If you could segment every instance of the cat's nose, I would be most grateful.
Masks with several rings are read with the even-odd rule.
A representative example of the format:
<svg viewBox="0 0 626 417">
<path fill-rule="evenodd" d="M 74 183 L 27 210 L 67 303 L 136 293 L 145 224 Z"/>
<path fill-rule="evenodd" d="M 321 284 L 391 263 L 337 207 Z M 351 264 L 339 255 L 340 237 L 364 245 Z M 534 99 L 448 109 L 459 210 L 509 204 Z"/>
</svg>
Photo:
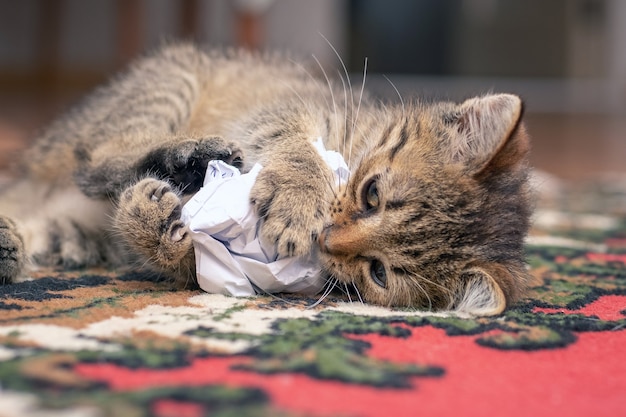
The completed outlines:
<svg viewBox="0 0 626 417">
<path fill-rule="evenodd" d="M 368 246 L 367 236 L 362 233 L 364 232 L 355 227 L 335 226 L 331 225 L 324 228 L 318 237 L 318 242 L 322 253 L 341 256 L 349 255 L 359 253 Z"/>
<path fill-rule="evenodd" d="M 321 252 L 325 253 L 329 253 L 329 251 L 326 242 L 328 232 L 331 226 L 326 226 L 318 236 L 317 242 L 318 242 Z"/>
</svg>

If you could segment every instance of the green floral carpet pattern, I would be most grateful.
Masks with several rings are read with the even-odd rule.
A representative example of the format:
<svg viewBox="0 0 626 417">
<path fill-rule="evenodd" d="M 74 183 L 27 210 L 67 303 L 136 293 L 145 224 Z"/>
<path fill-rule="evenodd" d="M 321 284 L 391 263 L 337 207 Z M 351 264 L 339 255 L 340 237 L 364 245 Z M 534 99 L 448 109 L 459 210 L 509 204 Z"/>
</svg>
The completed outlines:
<svg viewBox="0 0 626 417">
<path fill-rule="evenodd" d="M 335 296 L 311 308 L 315 300 L 293 295 L 234 298 L 193 291 L 174 291 L 155 274 L 107 271 L 41 272 L 38 280 L 0 287 L 0 416 L 302 416 L 569 415 L 626 415 L 626 183 L 623 179 L 598 181 L 574 188 L 561 187 L 547 199 L 540 200 L 535 225 L 527 246 L 529 266 L 537 281 L 528 297 L 496 318 L 477 318 L 372 307 Z"/>
</svg>

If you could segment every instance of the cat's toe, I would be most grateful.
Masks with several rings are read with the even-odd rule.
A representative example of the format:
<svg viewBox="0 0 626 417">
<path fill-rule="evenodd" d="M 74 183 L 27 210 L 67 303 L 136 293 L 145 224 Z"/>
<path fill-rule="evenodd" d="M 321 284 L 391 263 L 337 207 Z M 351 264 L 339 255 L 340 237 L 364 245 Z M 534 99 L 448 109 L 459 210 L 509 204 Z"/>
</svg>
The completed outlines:
<svg viewBox="0 0 626 417">
<path fill-rule="evenodd" d="M 237 147 L 232 142 L 229 146 L 230 155 L 222 159 L 226 163 L 235 167 L 239 169 L 243 168 L 244 164 L 244 158 L 243 151 Z"/>
<path fill-rule="evenodd" d="M 128 212 L 130 216 L 134 217 L 139 221 L 151 222 L 161 218 L 170 220 L 168 224 L 175 220 L 175 215 L 180 213 L 182 206 L 182 201 L 176 189 L 168 182 L 153 178 L 147 178 L 142 180 L 124 192 L 118 208 L 123 212 Z"/>
<path fill-rule="evenodd" d="M 179 242 L 188 237 L 187 231 L 188 229 L 184 223 L 179 220 L 175 220 L 171 225 L 169 229 L 169 235 L 172 242 Z"/>
<path fill-rule="evenodd" d="M 274 242 L 279 257 L 304 256 L 310 253 L 314 240 L 314 234 L 307 228 L 298 228 L 288 224 L 279 224 L 275 226 L 270 223 L 265 223 L 263 230 L 264 237 L 269 241 Z"/>
<path fill-rule="evenodd" d="M 143 187 L 143 191 L 146 197 L 151 201 L 157 203 L 161 202 L 161 201 L 166 194 L 173 191 L 172 187 L 169 183 L 162 181 L 154 179 L 147 179 L 140 183 L 139 186 Z"/>
</svg>

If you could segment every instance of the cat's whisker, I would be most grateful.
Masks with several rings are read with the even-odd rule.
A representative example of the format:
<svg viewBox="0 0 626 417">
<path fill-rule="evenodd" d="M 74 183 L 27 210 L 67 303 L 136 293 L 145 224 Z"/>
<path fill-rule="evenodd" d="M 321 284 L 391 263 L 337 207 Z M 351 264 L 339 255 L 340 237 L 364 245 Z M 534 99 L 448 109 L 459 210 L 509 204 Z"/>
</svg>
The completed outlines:
<svg viewBox="0 0 626 417">
<path fill-rule="evenodd" d="M 352 303 L 353 302 L 351 297 L 350 294 L 347 284 L 347 283 L 344 282 L 344 284 L 345 292 L 347 296 L 350 303 Z"/>
<path fill-rule="evenodd" d="M 453 292 L 448 288 L 431 280 L 426 278 L 419 274 L 415 274 L 412 280 L 413 284 L 415 284 L 418 289 L 425 295 L 429 303 L 429 309 L 432 310 L 433 304 L 428 292 L 424 287 L 419 281 L 421 280 L 422 282 L 427 283 L 440 289 L 449 296 L 453 299 Z"/>
<path fill-rule="evenodd" d="M 183 185 L 180 185 L 172 189 L 176 191 L 178 195 L 184 195 L 186 190 L 190 187 L 191 184 L 187 184 Z M 204 174 L 203 175 L 204 177 Z"/>
<path fill-rule="evenodd" d="M 387 76 L 383 74 L 383 77 L 388 81 L 395 91 L 398 96 L 402 106 L 402 115 L 404 118 L 405 114 L 405 103 L 403 98 L 401 94 L 396 86 Z"/>
<path fill-rule="evenodd" d="M 286 304 L 295 306 L 299 306 L 302 304 L 295 302 L 291 301 L 285 298 L 279 296 L 275 293 L 270 292 L 260 287 L 255 287 L 258 288 L 256 289 L 261 291 L 260 294 L 268 296 L 276 300 L 278 300 Z M 305 307 L 310 309 L 310 306 Z M 326 283 L 324 287 L 327 285 Z"/>
<path fill-rule="evenodd" d="M 346 78 L 351 97 L 350 102 L 351 106 L 350 107 L 350 112 L 353 113 L 354 105 L 354 98 L 352 86 L 348 71 L 344 61 L 341 57 L 337 50 L 331 42 L 321 33 L 319 33 L 320 35 L 326 42 L 332 50 L 338 59 L 341 65 Z"/>
<path fill-rule="evenodd" d="M 347 118 L 348 110 L 348 105 L 347 96 L 346 83 L 343 78 L 340 72 L 338 72 L 339 78 L 341 80 L 344 93 L 344 124 L 342 150 L 342 154 L 346 155 L 345 154 L 346 146 L 348 131 L 347 126 L 348 122 Z"/>
<path fill-rule="evenodd" d="M 336 134 L 338 134 L 338 127 L 336 111 L 336 104 L 334 96 L 333 89 L 328 78 L 326 76 L 327 85 L 329 92 L 330 92 L 334 109 L 334 113 L 329 102 L 326 95 L 322 94 L 328 113 L 334 115 L 335 121 L 335 130 L 337 130 Z M 301 69 L 313 82 L 321 88 L 323 85 L 318 78 L 313 76 L 304 66 L 294 61 L 290 61 L 297 67 Z M 329 125 L 327 131 L 327 136 L 322 136 L 322 140 L 327 144 L 330 139 L 331 130 Z M 320 62 L 313 56 L 317 63 L 324 72 Z"/>
<path fill-rule="evenodd" d="M 300 93 L 298 93 L 296 89 L 285 81 L 281 79 L 277 79 L 279 83 L 285 86 L 294 93 L 294 94 L 300 101 L 307 112 L 312 118 L 313 116 L 313 112 L 311 109 L 311 104 L 306 102 Z"/>
<path fill-rule="evenodd" d="M 316 62 L 322 72 L 328 86 L 332 101 L 333 105 L 333 111 L 335 127 L 336 134 L 339 134 L 339 129 L 337 113 L 337 105 L 332 86 L 331 82 L 325 70 L 316 56 L 312 55 L 313 58 Z"/>
<path fill-rule="evenodd" d="M 320 289 L 313 295 L 317 295 L 316 296 L 319 294 L 324 293 L 332 280 L 329 276 L 328 278 L 326 278 L 324 283 Z"/>
<path fill-rule="evenodd" d="M 184 288 L 188 288 L 190 287 L 189 285 L 191 280 L 190 278 L 191 274 L 191 270 L 189 267 L 185 267 L 187 268 L 184 268 L 184 273 L 182 269 L 181 270 L 180 269 L 181 273 L 179 276 L 183 276 L 185 277 Z"/>
<path fill-rule="evenodd" d="M 329 183 L 330 187 L 329 187 L 333 194 L 333 197 L 335 198 L 337 197 L 337 193 L 335 189 L 335 184 L 331 181 L 329 179 Z M 303 105 L 308 107 L 301 95 L 296 91 L 293 87 L 289 86 L 294 93 L 299 97 L 303 104 Z M 335 103 L 334 100 L 334 96 L 332 96 L 332 89 L 329 83 L 329 90 L 330 88 L 331 95 L 333 98 L 333 103 Z M 309 114 L 313 117 L 313 115 L 312 111 L 308 110 Z M 323 168 L 322 166 L 322 170 L 326 169 L 325 165 Z M 328 101 L 326 101 L 327 106 L 328 105 Z M 328 202 L 329 204 L 332 202 Z M 330 112 L 330 107 L 329 110 Z"/>
<path fill-rule="evenodd" d="M 333 106 L 333 110 L 335 129 L 335 135 L 339 135 L 340 133 L 338 118 L 337 103 L 331 82 L 324 68 L 318 58 L 314 55 L 311 55 L 319 67 L 326 81 L 330 93 Z M 344 113 L 347 114 L 347 94 L 345 81 L 340 73 L 340 79 L 342 83 L 344 92 Z M 329 187 L 335 199 L 338 195 L 339 187 L 340 186 L 329 180 Z M 343 153 L 345 156 L 345 146 L 347 138 L 347 121 L 344 114 L 345 126 L 344 124 L 343 143 Z"/>
<path fill-rule="evenodd" d="M 113 207 L 117 207 L 118 203 L 118 197 L 120 193 L 121 195 L 122 190 L 121 190 L 116 193 L 118 194 L 111 193 L 107 193 L 106 198 Z"/>
<path fill-rule="evenodd" d="M 418 278 L 427 283 L 439 288 L 445 292 L 449 294 L 452 294 L 451 290 L 442 285 L 435 282 L 424 277 L 420 275 L 417 275 L 417 279 Z"/>
<path fill-rule="evenodd" d="M 321 37 L 325 40 L 336 56 L 340 63 L 344 73 L 350 94 L 350 114 L 354 114 L 354 97 L 352 85 L 351 80 L 344 61 L 339 53 L 332 43 L 321 33 L 319 33 Z M 344 156 L 345 154 L 345 146 L 348 134 L 348 107 L 347 92 L 345 95 L 345 108 L 346 110 L 344 115 L 345 121 L 344 142 L 343 151 Z M 340 72 L 339 76 L 343 84 L 343 77 Z M 344 92 L 346 91 L 345 84 L 344 85 Z"/>
<path fill-rule="evenodd" d="M 273 293 L 263 290 L 263 294 L 280 301 L 286 304 L 294 306 L 299 306 L 300 304 L 279 296 L 274 293 Z M 307 308 L 309 308 L 308 305 Z"/>
<path fill-rule="evenodd" d="M 345 287 L 341 285 L 337 285 L 337 287 L 336 287 L 343 295 L 347 295 L 346 287 Z M 337 284 L 339 284 L 339 279 L 337 279 Z"/>
<path fill-rule="evenodd" d="M 349 169 L 348 173 L 348 177 L 346 183 L 349 183 L 350 180 L 354 171 L 354 167 L 358 166 L 359 164 L 358 163 L 354 164 L 353 165 L 352 156 L 352 144 L 351 142 L 350 154 L 348 160 L 346 162 Z M 365 132 L 361 126 L 356 125 L 355 129 L 361 136 L 363 138 L 367 141 L 369 141 L 370 137 L 369 132 Z M 358 152 L 361 154 L 364 152 Z"/>
<path fill-rule="evenodd" d="M 432 310 L 433 305 L 432 300 L 428 293 L 428 292 L 424 287 L 419 281 L 418 279 L 422 279 L 424 278 L 417 274 L 415 278 L 419 278 L 417 279 L 411 279 L 411 281 L 420 292 L 424 295 L 428 302 L 429 306 L 429 310 Z"/>
<path fill-rule="evenodd" d="M 319 33 L 320 35 L 326 42 L 332 50 L 338 59 L 342 67 L 344 73 L 347 79 L 348 84 L 351 95 L 351 101 L 352 105 L 354 104 L 354 100 L 352 92 L 352 87 L 347 68 L 344 61 L 341 57 L 337 50 L 331 42 L 321 33 Z"/>
<path fill-rule="evenodd" d="M 352 282 L 352 285 L 358 297 L 361 304 L 364 304 L 363 298 L 362 297 L 358 289 L 358 288 L 354 282 Z"/>
<path fill-rule="evenodd" d="M 323 288 L 324 292 L 323 293 L 317 301 L 306 307 L 309 308 L 313 308 L 315 307 L 325 300 L 332 291 L 336 285 L 338 281 L 336 277 L 332 279 L 327 281 L 324 286 Z"/>
<path fill-rule="evenodd" d="M 351 131 L 349 147 L 348 154 L 348 165 L 352 164 L 351 163 L 352 151 L 353 145 L 354 133 L 356 129 L 362 102 L 366 80 L 367 72 L 368 59 L 366 56 L 364 63 L 363 77 L 360 92 L 358 104 L 355 116 L 354 115 L 353 123 Z"/>
<path fill-rule="evenodd" d="M 318 86 L 321 88 L 324 87 L 323 85 L 318 78 L 314 77 L 303 65 L 295 61 L 290 59 L 289 62 L 290 62 L 306 74 L 311 81 L 312 81 Z M 326 96 L 327 95 L 322 95 L 323 98 L 326 104 L 326 107 L 329 113 L 332 113 L 331 110 L 330 104 Z"/>
<path fill-rule="evenodd" d="M 185 288 L 190 288 L 190 281 L 193 287 L 193 284 L 198 285 L 198 281 L 196 276 L 195 273 L 195 260 L 193 263 L 189 264 L 185 267 L 185 273 L 186 277 Z"/>
<path fill-rule="evenodd" d="M 332 179 L 328 177 L 324 177 L 333 195 L 333 198 L 337 199 L 338 193 L 338 186 Z M 324 164 L 320 164 L 320 161 L 317 161 L 317 164 L 321 171 L 326 170 L 329 168 Z M 323 199 L 325 203 L 329 206 L 331 205 L 332 201 L 328 201 L 325 197 Z"/>
<path fill-rule="evenodd" d="M 140 270 L 144 268 L 149 267 L 159 260 L 157 259 L 154 255 L 143 259 L 136 259 L 135 263 L 139 266 Z"/>
</svg>

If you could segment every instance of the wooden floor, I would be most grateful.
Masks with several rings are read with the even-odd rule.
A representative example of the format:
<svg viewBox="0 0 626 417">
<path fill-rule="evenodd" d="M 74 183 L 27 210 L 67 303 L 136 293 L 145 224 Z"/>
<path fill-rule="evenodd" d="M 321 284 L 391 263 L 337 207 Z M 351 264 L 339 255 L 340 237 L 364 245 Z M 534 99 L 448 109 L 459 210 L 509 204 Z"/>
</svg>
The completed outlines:
<svg viewBox="0 0 626 417">
<path fill-rule="evenodd" d="M 533 142 L 533 162 L 536 167 L 562 178 L 569 179 L 581 179 L 605 173 L 626 173 L 626 117 L 608 116 L 585 114 L 538 114 L 530 112 L 526 116 L 526 123 Z M 26 146 L 47 123 L 78 99 L 79 94 L 41 94 L 0 94 L 0 171 L 6 171 L 7 166 L 14 160 L 17 153 Z"/>
<path fill-rule="evenodd" d="M 533 162 L 536 167 L 565 179 L 582 179 L 607 173 L 626 173 L 626 116 L 617 116 L 582 114 L 569 115 L 557 114 L 531 114 L 527 114 L 527 127 L 531 135 L 533 147 L 532 156 Z"/>
</svg>

